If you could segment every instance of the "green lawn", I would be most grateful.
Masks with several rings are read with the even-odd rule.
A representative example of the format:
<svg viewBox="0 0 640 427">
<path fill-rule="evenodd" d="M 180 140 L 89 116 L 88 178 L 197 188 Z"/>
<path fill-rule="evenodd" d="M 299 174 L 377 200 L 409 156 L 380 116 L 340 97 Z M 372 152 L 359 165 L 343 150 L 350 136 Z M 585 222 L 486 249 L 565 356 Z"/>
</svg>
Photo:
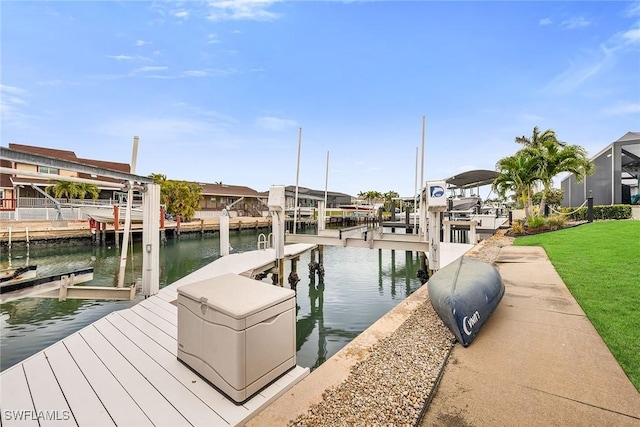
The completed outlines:
<svg viewBox="0 0 640 427">
<path fill-rule="evenodd" d="M 542 246 L 562 279 L 637 389 L 640 390 L 640 221 L 623 220 L 619 221 L 600 221 L 571 228 L 537 235 L 515 238 L 514 245 L 521 246 Z"/>
</svg>

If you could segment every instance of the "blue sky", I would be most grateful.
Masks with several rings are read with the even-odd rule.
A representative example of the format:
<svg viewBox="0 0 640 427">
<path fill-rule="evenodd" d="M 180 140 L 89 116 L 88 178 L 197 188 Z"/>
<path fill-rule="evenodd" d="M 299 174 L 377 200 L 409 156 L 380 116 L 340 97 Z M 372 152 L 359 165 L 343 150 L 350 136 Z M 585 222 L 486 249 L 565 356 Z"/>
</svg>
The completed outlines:
<svg viewBox="0 0 640 427">
<path fill-rule="evenodd" d="M 640 2 L 548 2 L 320 1 L 216 0 L 172 2 L 156 1 L 1 1 L 1 146 L 12 142 L 74 151 L 80 157 L 130 163 L 133 135 L 140 136 L 137 174 L 164 173 L 168 178 L 245 185 L 262 192 L 274 184 L 295 184 L 298 134 L 302 127 L 300 185 L 324 190 L 327 150 L 329 154 L 329 190 L 354 194 L 366 190 L 395 191 L 410 197 L 414 191 L 416 148 L 421 146 L 421 116 L 426 116 L 425 179 L 441 179 L 469 169 L 493 169 L 498 159 L 516 152 L 515 136 L 530 135 L 534 126 L 555 130 L 560 140 L 584 146 L 591 156 L 628 131 L 640 131 Z"/>
</svg>

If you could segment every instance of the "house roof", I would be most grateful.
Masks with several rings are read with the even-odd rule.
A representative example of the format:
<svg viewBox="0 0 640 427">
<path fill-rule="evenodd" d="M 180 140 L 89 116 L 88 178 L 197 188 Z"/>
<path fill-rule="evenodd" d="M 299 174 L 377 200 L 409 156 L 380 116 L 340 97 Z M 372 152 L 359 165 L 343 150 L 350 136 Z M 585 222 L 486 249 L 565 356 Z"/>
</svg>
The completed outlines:
<svg viewBox="0 0 640 427">
<path fill-rule="evenodd" d="M 9 149 L 49 157 L 70 161 L 117 171 L 122 172 L 130 173 L 130 165 L 126 163 L 114 162 L 84 158 L 80 158 L 72 151 L 25 145 L 21 144 L 9 143 Z"/>
<path fill-rule="evenodd" d="M 214 196 L 221 196 L 244 197 L 262 197 L 262 195 L 254 189 L 244 186 L 231 185 L 219 183 L 196 183 L 202 187 L 201 195 Z"/>
<path fill-rule="evenodd" d="M 130 173 L 130 165 L 125 163 L 113 162 L 93 159 L 79 158 L 73 151 L 26 145 L 22 144 L 9 143 L 8 148 L 12 150 L 63 160 L 120 172 Z M 33 183 L 42 185 L 46 185 L 51 183 L 49 179 L 29 178 L 15 178 L 9 177 L 10 182 L 6 186 L 3 173 L 2 187 L 11 187 L 17 184 L 28 184 Z M 116 182 L 120 182 L 121 180 L 105 177 L 99 177 L 99 181 Z M 89 174 L 80 172 L 77 177 L 86 178 L 96 178 Z"/>
</svg>

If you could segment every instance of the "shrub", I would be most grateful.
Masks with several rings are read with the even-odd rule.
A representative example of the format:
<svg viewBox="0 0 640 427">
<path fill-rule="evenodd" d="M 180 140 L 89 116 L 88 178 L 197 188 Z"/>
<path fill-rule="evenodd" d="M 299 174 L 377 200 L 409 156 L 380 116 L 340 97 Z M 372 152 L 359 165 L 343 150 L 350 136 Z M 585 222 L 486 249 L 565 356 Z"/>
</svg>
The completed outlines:
<svg viewBox="0 0 640 427">
<path fill-rule="evenodd" d="M 528 217 L 527 217 L 526 221 L 529 228 L 536 229 L 543 227 L 545 223 L 545 218 L 537 215 L 533 215 Z"/>
<path fill-rule="evenodd" d="M 524 232 L 524 228 L 522 222 L 519 220 L 515 220 L 517 221 L 514 221 L 511 228 L 512 228 L 512 233 L 515 234 L 523 234 Z"/>
<path fill-rule="evenodd" d="M 566 223 L 566 219 L 565 216 L 561 215 L 554 215 L 547 218 L 546 223 L 551 229 L 556 229 L 564 227 Z"/>
<path fill-rule="evenodd" d="M 631 205 L 600 205 L 593 208 L 594 220 L 630 219 L 632 215 Z M 583 221 L 587 220 L 587 207 L 582 207 L 569 215 L 569 218 L 579 221 Z M 571 212 L 571 209 L 563 208 L 563 212 Z"/>
</svg>

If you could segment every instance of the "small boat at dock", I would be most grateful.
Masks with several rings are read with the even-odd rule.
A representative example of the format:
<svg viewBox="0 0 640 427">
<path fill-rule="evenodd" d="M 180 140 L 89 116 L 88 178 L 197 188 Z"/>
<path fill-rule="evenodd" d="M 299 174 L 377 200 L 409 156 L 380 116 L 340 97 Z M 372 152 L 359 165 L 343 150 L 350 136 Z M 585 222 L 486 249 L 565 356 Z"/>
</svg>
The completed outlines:
<svg viewBox="0 0 640 427">
<path fill-rule="evenodd" d="M 13 283 L 17 281 L 34 278 L 36 275 L 37 265 L 28 265 L 24 266 L 18 267 L 13 267 L 0 270 L 0 283 L 3 287 L 6 284 Z"/>
<path fill-rule="evenodd" d="M 500 302 L 505 292 L 505 288 L 500 275 L 496 268 L 489 264 L 469 257 L 463 256 L 436 272 L 427 283 L 430 300 L 436 312 L 462 345 L 466 347 L 474 340 L 480 329 L 487 321 Z"/>
<path fill-rule="evenodd" d="M 93 267 L 88 267 L 61 274 L 55 274 L 38 277 L 34 267 L 33 274 L 17 277 L 11 280 L 3 280 L 0 284 L 0 301 L 4 302 L 15 299 L 16 297 L 29 296 L 35 296 L 41 292 L 49 291 L 55 287 L 59 288 L 61 284 L 68 280 L 73 284 L 83 283 L 93 279 Z"/>
<path fill-rule="evenodd" d="M 82 207 L 81 211 L 89 217 L 100 223 L 114 223 L 114 210 L 113 206 L 93 206 L 89 207 Z M 131 222 L 139 223 L 143 221 L 143 212 L 142 208 L 135 207 L 131 209 Z M 119 221 L 122 222 L 125 220 L 126 211 L 126 207 L 121 207 L 119 211 Z"/>
</svg>

